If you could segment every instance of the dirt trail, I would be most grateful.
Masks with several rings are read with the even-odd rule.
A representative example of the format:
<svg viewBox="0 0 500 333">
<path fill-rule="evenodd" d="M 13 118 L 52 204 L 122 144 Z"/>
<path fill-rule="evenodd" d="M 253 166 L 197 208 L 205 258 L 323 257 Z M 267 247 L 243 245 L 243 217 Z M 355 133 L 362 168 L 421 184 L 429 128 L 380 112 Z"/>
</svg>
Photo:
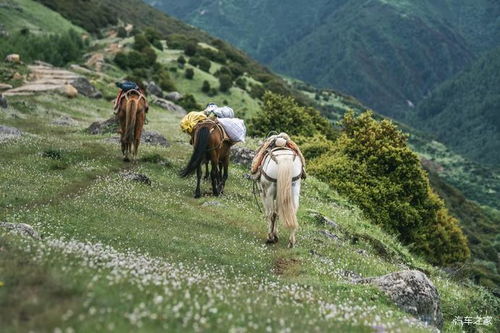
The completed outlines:
<svg viewBox="0 0 500 333">
<path fill-rule="evenodd" d="M 22 86 L 8 90 L 3 93 L 4 96 L 25 95 L 31 95 L 35 93 L 59 90 L 63 89 L 65 84 L 70 83 L 81 76 L 73 72 L 64 69 L 43 65 L 30 65 L 29 68 L 31 72 L 28 77 L 29 80 Z"/>
</svg>

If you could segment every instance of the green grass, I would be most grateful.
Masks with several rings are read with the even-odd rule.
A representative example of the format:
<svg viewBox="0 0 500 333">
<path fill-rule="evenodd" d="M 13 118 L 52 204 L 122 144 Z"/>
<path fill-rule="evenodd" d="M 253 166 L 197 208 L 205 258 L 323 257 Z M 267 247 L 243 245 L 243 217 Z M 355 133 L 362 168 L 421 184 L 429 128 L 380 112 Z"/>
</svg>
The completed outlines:
<svg viewBox="0 0 500 333">
<path fill-rule="evenodd" d="M 77 332 L 114 331 L 228 331 L 240 327 L 252 331 L 289 328 L 293 331 L 371 331 L 382 324 L 390 330 L 421 331 L 406 314 L 397 309 L 382 293 L 369 286 L 351 284 L 346 276 L 350 272 L 365 276 L 380 275 L 406 268 L 416 268 L 426 271 L 441 293 L 447 331 L 459 331 L 450 321 L 456 316 L 492 315 L 496 302 L 482 289 L 452 281 L 437 269 L 414 257 L 392 237 L 363 218 L 358 210 L 311 176 L 304 182 L 299 213 L 300 228 L 297 248 L 286 249 L 287 232 L 281 229 L 281 242 L 274 246 L 265 246 L 266 225 L 253 200 L 251 183 L 243 176 L 248 170 L 232 164 L 225 195 L 217 199 L 207 195 L 198 200 L 193 198 L 194 179 L 179 179 L 178 173 L 191 152 L 187 137 L 178 128 L 179 117 L 155 107 L 150 108 L 148 128 L 161 131 L 173 145 L 168 148 L 141 145 L 138 155 L 151 162 L 123 163 L 118 145 L 106 141 L 111 135 L 90 136 L 82 130 L 94 120 L 108 118 L 111 114 L 110 103 L 79 97 L 72 100 L 56 95 L 42 95 L 33 97 L 8 99 L 13 108 L 0 115 L 0 123 L 21 128 L 26 134 L 21 138 L 0 145 L 0 185 L 0 221 L 29 223 L 42 234 L 43 240 L 36 242 L 0 233 L 0 318 L 4 332 L 74 328 Z M 125 170 L 143 173 L 152 179 L 152 186 L 126 181 L 119 174 Z M 58 127 L 49 123 L 62 114 L 70 115 L 79 122 L 78 127 Z M 312 215 L 311 210 L 327 215 L 339 224 L 338 230 L 320 225 Z M 338 235 L 340 241 L 332 241 L 319 232 L 325 229 Z M 204 201 L 219 201 L 222 206 L 203 206 Z M 157 156 L 170 162 L 166 167 L 150 156 Z M 208 194 L 210 185 L 204 182 L 202 190 Z"/>
<path fill-rule="evenodd" d="M 15 31 L 27 28 L 33 32 L 58 33 L 72 29 L 76 30 L 77 32 L 84 33 L 83 29 L 74 25 L 59 14 L 49 9 L 36 1 L 28 0 L 8 0 L 3 2 L 4 6 L 0 7 L 0 21 L 8 31 Z"/>
</svg>

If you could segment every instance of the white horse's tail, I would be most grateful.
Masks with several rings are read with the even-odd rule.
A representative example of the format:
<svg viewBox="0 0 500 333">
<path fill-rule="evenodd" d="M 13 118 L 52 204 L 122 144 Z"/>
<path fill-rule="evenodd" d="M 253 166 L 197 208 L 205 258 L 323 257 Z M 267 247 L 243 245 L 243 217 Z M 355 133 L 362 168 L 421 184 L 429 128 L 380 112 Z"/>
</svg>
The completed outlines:
<svg viewBox="0 0 500 333">
<path fill-rule="evenodd" d="M 292 193 L 293 164 L 293 158 L 290 156 L 279 156 L 277 159 L 278 168 L 277 187 L 277 199 L 276 197 L 278 214 L 286 227 L 293 230 L 298 227 L 295 204 L 293 200 Z"/>
</svg>

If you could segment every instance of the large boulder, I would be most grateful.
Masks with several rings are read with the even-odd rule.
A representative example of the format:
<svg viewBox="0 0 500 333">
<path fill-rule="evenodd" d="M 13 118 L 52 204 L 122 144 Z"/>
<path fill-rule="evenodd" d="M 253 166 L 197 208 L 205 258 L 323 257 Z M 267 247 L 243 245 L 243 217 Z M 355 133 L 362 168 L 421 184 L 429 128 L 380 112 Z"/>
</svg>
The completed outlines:
<svg viewBox="0 0 500 333">
<path fill-rule="evenodd" d="M 0 125 L 0 142 L 5 141 L 12 139 L 17 138 L 22 136 L 22 132 L 18 129 L 13 127 L 3 126 L 5 125 Z"/>
<path fill-rule="evenodd" d="M 94 135 L 109 133 L 116 133 L 118 130 L 118 119 L 114 116 L 104 121 L 100 122 L 97 121 L 93 123 L 87 128 L 87 132 Z"/>
<path fill-rule="evenodd" d="M 81 95 L 92 98 L 102 98 L 102 93 L 97 90 L 90 82 L 89 80 L 83 77 L 79 77 L 71 82 L 71 85 L 76 88 L 76 89 Z"/>
<path fill-rule="evenodd" d="M 185 115 L 187 114 L 186 110 L 182 107 L 172 102 L 165 99 L 159 98 L 157 98 L 152 101 L 153 105 L 154 104 L 161 107 L 162 108 L 169 111 L 178 113 L 180 115 Z"/>
<path fill-rule="evenodd" d="M 352 280 L 356 283 L 372 284 L 376 286 L 391 298 L 397 306 L 416 317 L 420 320 L 441 329 L 443 325 L 443 316 L 440 307 L 440 298 L 437 289 L 424 273 L 416 270 L 406 270 L 377 277 L 365 278 Z"/>
<path fill-rule="evenodd" d="M 30 225 L 23 223 L 18 223 L 0 222 L 0 228 L 4 229 L 11 232 L 23 235 L 24 236 L 28 236 L 38 240 L 42 239 L 41 238 L 37 231 L 33 229 Z"/>
<path fill-rule="evenodd" d="M 12 89 L 13 87 L 12 85 L 3 83 L 0 83 L 0 90 L 5 90 Z"/>
<path fill-rule="evenodd" d="M 16 63 L 20 63 L 21 61 L 20 55 L 18 54 L 10 54 L 6 56 L 5 61 L 7 62 Z"/>
<path fill-rule="evenodd" d="M 165 94 L 165 97 L 166 99 L 171 101 L 176 102 L 183 98 L 183 95 L 176 91 L 172 91 Z"/>
<path fill-rule="evenodd" d="M 231 149 L 231 160 L 236 163 L 249 167 L 250 167 L 253 159 L 255 155 L 255 151 L 251 149 L 244 147 L 233 146 Z"/>
<path fill-rule="evenodd" d="M 148 83 L 146 87 L 146 91 L 150 94 L 156 96 L 160 98 L 163 98 L 163 93 L 162 89 L 154 82 L 152 81 Z"/>
<path fill-rule="evenodd" d="M 65 84 L 62 90 L 63 95 L 69 98 L 73 98 L 77 97 L 78 93 L 78 90 L 70 84 Z"/>
<path fill-rule="evenodd" d="M 165 147 L 171 146 L 170 145 L 170 144 L 164 136 L 163 136 L 159 133 L 155 131 L 144 130 L 141 135 L 141 142 L 144 143 L 152 145 L 159 145 Z"/>
</svg>

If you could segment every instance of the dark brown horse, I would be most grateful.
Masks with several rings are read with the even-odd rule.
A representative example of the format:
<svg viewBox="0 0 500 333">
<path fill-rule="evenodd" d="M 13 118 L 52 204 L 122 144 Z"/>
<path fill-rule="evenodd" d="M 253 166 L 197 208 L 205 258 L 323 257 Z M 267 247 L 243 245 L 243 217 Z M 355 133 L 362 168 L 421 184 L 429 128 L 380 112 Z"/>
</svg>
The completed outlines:
<svg viewBox="0 0 500 333">
<path fill-rule="evenodd" d="M 146 100 L 144 96 L 140 91 L 134 90 L 128 90 L 121 98 L 119 102 L 118 112 L 117 114 L 119 119 L 121 130 L 121 147 L 125 162 L 130 161 L 130 155 L 134 158 L 136 157 L 140 141 L 145 119 L 145 114 L 148 108 Z"/>
<path fill-rule="evenodd" d="M 200 184 L 202 176 L 202 164 L 211 162 L 211 170 L 210 174 L 212 185 L 212 189 L 213 195 L 217 196 L 223 192 L 226 181 L 228 177 L 228 169 L 230 148 L 232 144 L 229 140 L 224 140 L 224 133 L 221 125 L 216 122 L 210 120 L 206 120 L 197 124 L 191 135 L 191 141 L 193 144 L 193 153 L 187 166 L 180 173 L 181 177 L 186 177 L 191 174 L 196 170 L 197 178 L 197 184 L 194 197 L 198 199 L 201 195 Z"/>
</svg>

